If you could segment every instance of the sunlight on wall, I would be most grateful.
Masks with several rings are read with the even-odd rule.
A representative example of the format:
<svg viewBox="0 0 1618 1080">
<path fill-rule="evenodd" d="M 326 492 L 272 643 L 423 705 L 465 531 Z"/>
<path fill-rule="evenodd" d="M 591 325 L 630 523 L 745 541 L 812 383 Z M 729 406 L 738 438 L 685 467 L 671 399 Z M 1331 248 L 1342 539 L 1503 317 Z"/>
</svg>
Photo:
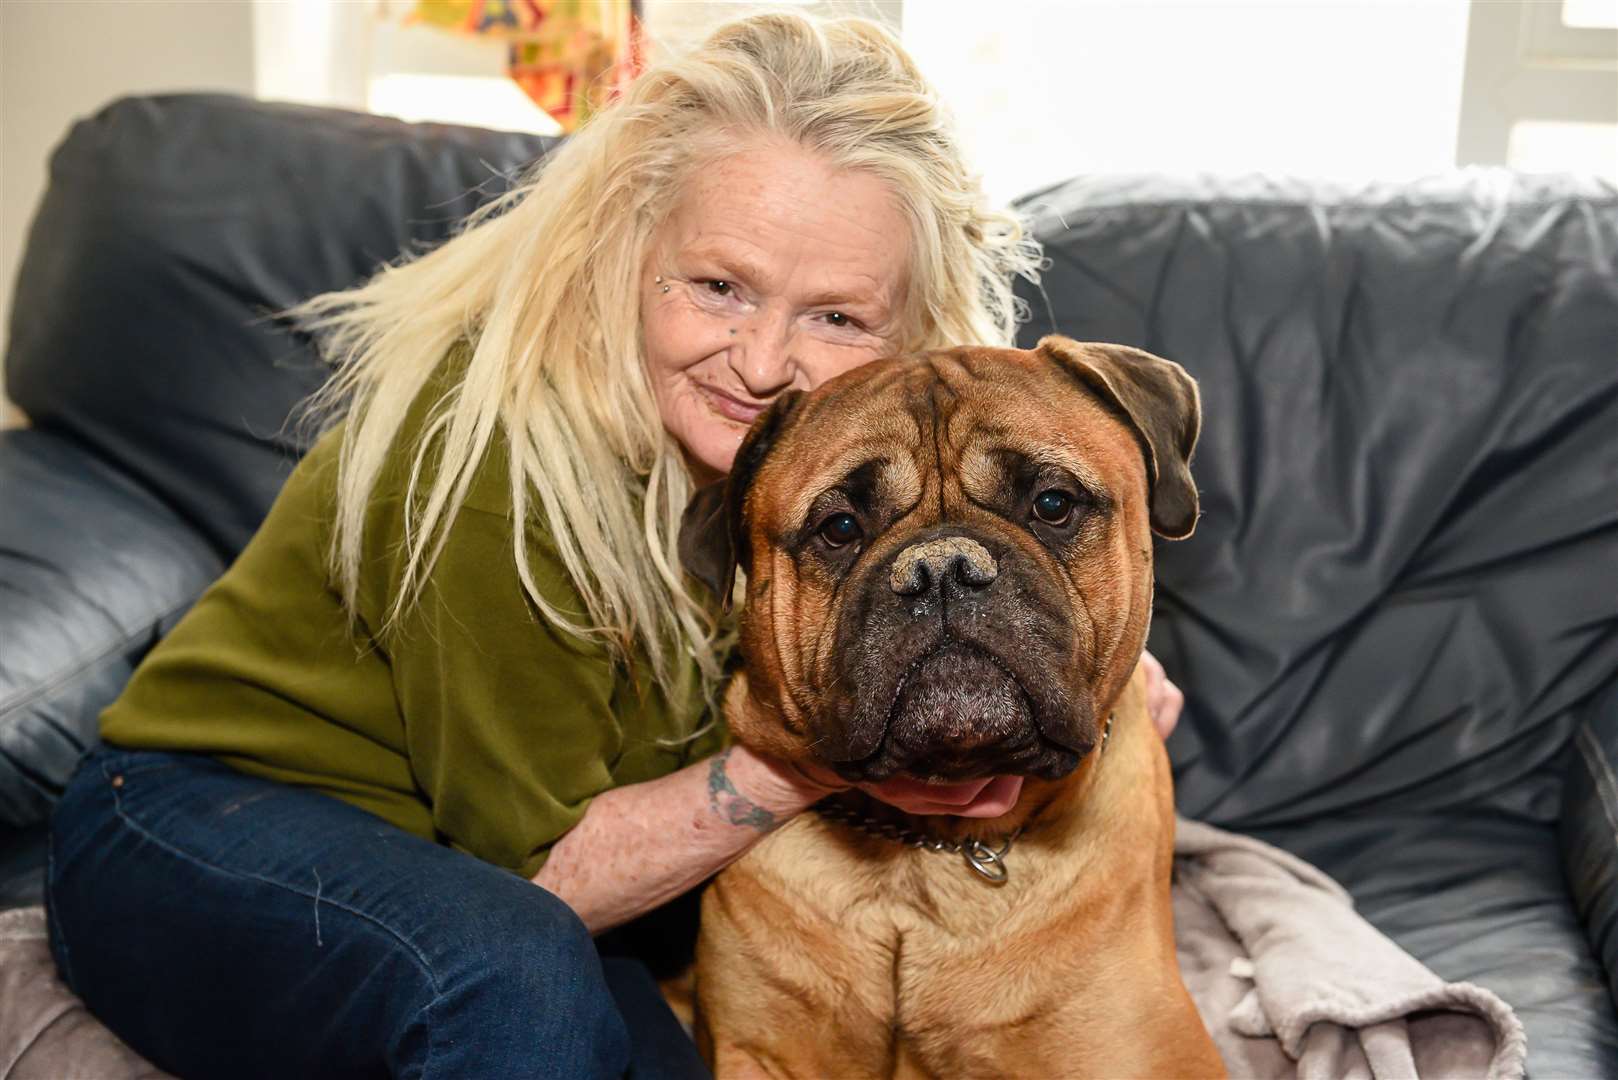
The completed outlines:
<svg viewBox="0 0 1618 1080">
<path fill-rule="evenodd" d="M 1618 28 L 1618 4 L 1611 0 L 1563 0 L 1561 17 L 1564 25 L 1577 28 L 1598 28 L 1607 29 Z"/>
<path fill-rule="evenodd" d="M 1509 167 L 1531 172 L 1562 171 L 1582 171 L 1612 178 L 1618 183 L 1618 125 L 1570 122 L 1524 121 L 1512 126 L 1507 157 Z"/>
<path fill-rule="evenodd" d="M 511 79 L 503 75 L 485 76 L 392 74 L 371 80 L 367 104 L 371 112 L 415 122 L 424 121 L 464 124 L 489 128 L 549 135 L 561 134 L 560 126 L 531 100 Z"/>
<path fill-rule="evenodd" d="M 991 19 L 973 21 L 972 8 L 947 0 L 929 0 L 904 6 L 904 41 L 957 116 L 970 153 L 992 196 L 1005 200 L 1085 171 L 1266 172 L 1348 180 L 1395 179 L 1452 168 L 1468 10 L 1463 0 L 1314 2 L 1156 2 L 996 4 Z"/>
</svg>

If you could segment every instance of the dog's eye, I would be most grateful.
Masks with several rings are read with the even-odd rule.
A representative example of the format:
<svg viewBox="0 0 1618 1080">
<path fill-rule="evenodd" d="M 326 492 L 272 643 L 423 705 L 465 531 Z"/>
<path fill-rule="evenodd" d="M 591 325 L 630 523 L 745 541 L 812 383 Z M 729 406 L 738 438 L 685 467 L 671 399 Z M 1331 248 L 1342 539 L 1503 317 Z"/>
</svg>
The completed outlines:
<svg viewBox="0 0 1618 1080">
<path fill-rule="evenodd" d="M 828 545 L 834 548 L 842 547 L 860 538 L 862 533 L 859 523 L 853 514 L 845 512 L 831 515 L 820 526 L 819 535 Z"/>
<path fill-rule="evenodd" d="M 1034 515 L 1047 524 L 1055 526 L 1064 525 L 1071 516 L 1074 505 L 1073 497 L 1058 489 L 1049 489 L 1042 492 L 1033 500 Z"/>
</svg>

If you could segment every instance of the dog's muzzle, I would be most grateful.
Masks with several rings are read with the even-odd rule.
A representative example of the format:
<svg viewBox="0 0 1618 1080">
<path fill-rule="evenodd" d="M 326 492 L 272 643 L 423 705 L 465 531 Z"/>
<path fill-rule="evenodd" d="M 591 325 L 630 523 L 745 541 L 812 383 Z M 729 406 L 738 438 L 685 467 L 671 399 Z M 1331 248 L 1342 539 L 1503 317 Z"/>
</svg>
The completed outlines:
<svg viewBox="0 0 1618 1080">
<path fill-rule="evenodd" d="M 820 745 L 829 763 L 849 778 L 880 780 L 899 773 L 935 780 L 961 780 L 996 774 L 1061 775 L 1078 761 L 1073 748 L 1053 743 L 1043 732 L 1041 720 L 1053 712 L 1038 687 L 1051 680 L 1043 647 L 1016 629 L 1035 617 L 1025 588 L 986 542 L 949 526 L 919 535 L 892 557 L 883 575 L 865 583 L 864 601 L 851 609 L 857 624 L 850 627 L 848 685 L 855 687 L 851 711 Z"/>
</svg>

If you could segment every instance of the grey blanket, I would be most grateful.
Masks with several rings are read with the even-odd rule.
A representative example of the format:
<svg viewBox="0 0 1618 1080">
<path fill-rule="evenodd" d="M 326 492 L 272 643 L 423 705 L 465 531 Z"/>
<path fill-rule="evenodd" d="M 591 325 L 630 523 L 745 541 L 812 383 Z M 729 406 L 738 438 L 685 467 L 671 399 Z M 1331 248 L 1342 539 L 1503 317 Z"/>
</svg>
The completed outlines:
<svg viewBox="0 0 1618 1080">
<path fill-rule="evenodd" d="M 1324 874 L 1290 855 L 1254 840 L 1182 820 L 1177 831 L 1173 901 L 1181 972 L 1233 1076 L 1263 1078 L 1522 1077 L 1526 1043 L 1520 1021 L 1495 994 L 1467 983 L 1446 984 L 1356 915 L 1347 894 Z M 42 908 L 0 913 L 0 1080 L 83 1077 L 105 1080 L 153 1080 L 163 1076 L 104 1029 L 57 978 L 46 943 Z"/>
<path fill-rule="evenodd" d="M 0 912 L 0 1080 L 157 1080 L 166 1076 L 144 1061 L 94 1018 L 58 978 L 45 937 L 44 908 L 34 907 Z"/>
<path fill-rule="evenodd" d="M 1268 844 L 1181 819 L 1177 822 L 1173 907 L 1181 973 L 1233 1077 L 1264 1078 L 1521 1078 L 1524 1074 L 1526 1036 L 1514 1012 L 1492 992 L 1469 983 L 1446 983 L 1361 918 L 1344 890 L 1318 869 Z"/>
</svg>

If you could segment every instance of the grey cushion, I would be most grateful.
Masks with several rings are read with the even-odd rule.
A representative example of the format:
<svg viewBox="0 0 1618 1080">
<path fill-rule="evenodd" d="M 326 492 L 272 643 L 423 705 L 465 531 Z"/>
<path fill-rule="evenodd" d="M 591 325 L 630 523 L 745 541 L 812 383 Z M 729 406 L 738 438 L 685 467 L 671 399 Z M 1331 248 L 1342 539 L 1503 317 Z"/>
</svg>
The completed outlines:
<svg viewBox="0 0 1618 1080">
<path fill-rule="evenodd" d="M 83 751 L 95 741 L 97 713 L 117 695 L 142 656 L 177 620 L 224 567 L 220 558 L 194 529 L 147 490 L 79 444 L 48 430 L 0 431 L 0 592 L 4 597 L 0 631 L 6 646 L 0 650 L 0 825 L 16 828 L 43 822 Z"/>
<path fill-rule="evenodd" d="M 294 408 L 328 374 L 307 340 L 276 313 L 317 293 L 357 285 L 385 263 L 445 240 L 470 210 L 511 187 L 511 178 L 555 141 L 538 137 L 440 125 L 418 125 L 347 111 L 263 103 L 222 94 L 124 98 L 76 125 L 52 157 L 47 191 L 31 227 L 17 283 L 6 369 L 8 393 L 37 425 L 67 434 L 134 477 L 203 534 L 227 561 L 246 544 L 308 441 L 309 432 L 287 422 Z"/>
</svg>

